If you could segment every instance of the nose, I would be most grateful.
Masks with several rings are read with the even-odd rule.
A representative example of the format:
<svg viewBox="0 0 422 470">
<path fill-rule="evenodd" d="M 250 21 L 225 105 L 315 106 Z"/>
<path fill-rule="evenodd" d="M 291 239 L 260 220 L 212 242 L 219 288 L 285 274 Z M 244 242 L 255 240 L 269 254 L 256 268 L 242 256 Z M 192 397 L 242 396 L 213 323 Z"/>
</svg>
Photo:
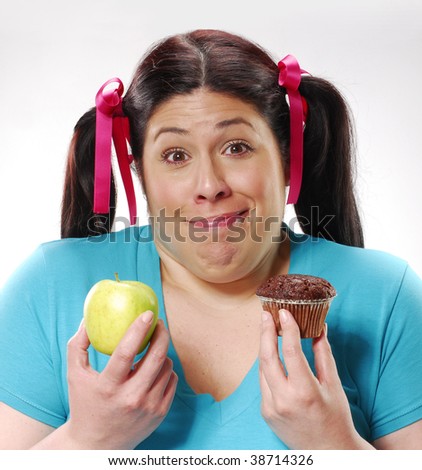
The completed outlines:
<svg viewBox="0 0 422 470">
<path fill-rule="evenodd" d="M 217 162 L 216 162 L 211 159 L 206 159 L 206 161 L 201 161 L 201 163 L 198 167 L 197 173 L 195 177 L 196 178 L 195 195 L 194 193 L 195 202 L 199 203 L 210 202 L 214 202 L 224 198 L 230 196 L 232 192 L 224 177 L 224 172 Z"/>
</svg>

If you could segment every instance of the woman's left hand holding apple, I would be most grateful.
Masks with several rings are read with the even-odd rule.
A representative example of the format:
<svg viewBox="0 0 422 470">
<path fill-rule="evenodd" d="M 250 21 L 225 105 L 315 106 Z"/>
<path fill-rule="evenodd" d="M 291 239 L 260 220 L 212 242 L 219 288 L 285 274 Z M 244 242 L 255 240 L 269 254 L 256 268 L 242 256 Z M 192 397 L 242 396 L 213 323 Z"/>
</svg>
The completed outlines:
<svg viewBox="0 0 422 470">
<path fill-rule="evenodd" d="M 367 449 L 372 448 L 355 430 L 348 402 L 338 375 L 334 358 L 325 332 L 313 341 L 313 346 L 316 374 L 314 375 L 301 348 L 299 327 L 289 311 L 280 311 L 280 320 L 283 331 L 282 350 L 285 366 L 280 359 L 278 349 L 278 338 L 272 316 L 267 312 L 263 312 L 260 353 L 260 380 L 262 396 L 262 413 L 265 420 L 278 437 L 292 449 Z"/>
<path fill-rule="evenodd" d="M 105 369 L 100 374 L 89 365 L 87 349 L 90 343 L 83 324 L 76 335 L 68 342 L 68 372 L 70 415 L 70 420 L 63 426 L 70 441 L 69 445 L 75 448 L 96 449 L 132 449 L 151 434 L 159 425 L 167 414 L 173 400 L 177 382 L 177 377 L 173 370 L 172 362 L 167 356 L 169 341 L 169 334 L 161 320 L 158 323 L 147 351 L 140 361 L 134 364 L 134 360 L 152 322 L 152 312 L 148 311 L 137 318 L 131 325 L 113 353 Z"/>
</svg>

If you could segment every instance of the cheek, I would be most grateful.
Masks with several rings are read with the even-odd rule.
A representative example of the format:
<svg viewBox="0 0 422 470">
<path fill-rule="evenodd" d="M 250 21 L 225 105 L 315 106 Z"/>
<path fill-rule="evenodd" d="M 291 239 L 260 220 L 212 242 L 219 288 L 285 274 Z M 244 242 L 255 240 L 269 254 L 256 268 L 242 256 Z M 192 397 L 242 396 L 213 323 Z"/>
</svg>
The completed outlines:
<svg viewBox="0 0 422 470">
<path fill-rule="evenodd" d="M 145 162 L 143 169 L 143 186 L 147 202 L 148 210 L 150 215 L 158 215 L 159 211 L 164 208 L 170 212 L 174 212 L 180 205 L 181 190 L 175 188 L 175 184 L 170 181 L 167 181 L 162 171 L 154 165 L 149 162 Z"/>
<path fill-rule="evenodd" d="M 174 195 L 167 185 L 162 183 L 152 184 L 146 184 L 147 190 L 147 198 L 148 204 L 150 211 L 154 212 L 159 210 L 164 207 L 168 207 L 170 202 L 174 199 Z"/>
<path fill-rule="evenodd" d="M 285 180 L 283 170 L 280 163 L 275 162 L 271 164 L 252 169 L 246 173 L 242 174 L 239 174 L 235 177 L 236 185 L 239 189 L 241 188 L 249 195 L 254 198 L 258 205 L 266 207 L 280 206 L 280 204 L 284 207 L 285 193 Z"/>
</svg>

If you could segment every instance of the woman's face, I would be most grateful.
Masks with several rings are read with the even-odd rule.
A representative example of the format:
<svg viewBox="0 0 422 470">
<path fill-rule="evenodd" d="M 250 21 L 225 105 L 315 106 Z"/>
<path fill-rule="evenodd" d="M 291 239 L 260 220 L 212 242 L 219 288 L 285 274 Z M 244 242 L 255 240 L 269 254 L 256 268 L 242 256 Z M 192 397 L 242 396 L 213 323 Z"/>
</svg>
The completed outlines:
<svg viewBox="0 0 422 470">
<path fill-rule="evenodd" d="M 199 277 L 210 282 L 229 282 L 241 279 L 269 260 L 277 247 L 275 240 L 279 234 L 285 206 L 285 180 L 281 157 L 275 137 L 266 122 L 253 106 L 231 96 L 199 89 L 191 94 L 176 96 L 158 107 L 150 119 L 146 130 L 143 156 L 143 178 L 150 216 L 154 218 L 155 241 L 158 249 Z"/>
</svg>

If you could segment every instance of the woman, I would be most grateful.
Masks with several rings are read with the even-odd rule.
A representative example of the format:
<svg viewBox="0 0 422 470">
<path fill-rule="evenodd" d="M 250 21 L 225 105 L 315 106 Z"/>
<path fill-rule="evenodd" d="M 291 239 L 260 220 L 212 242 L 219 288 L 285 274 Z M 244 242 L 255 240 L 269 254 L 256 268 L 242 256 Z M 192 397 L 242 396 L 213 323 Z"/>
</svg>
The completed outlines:
<svg viewBox="0 0 422 470">
<path fill-rule="evenodd" d="M 367 449 L 422 448 L 422 376 L 420 342 L 422 327 L 422 283 L 404 262 L 386 254 L 362 249 L 363 237 L 353 190 L 350 124 L 346 105 L 337 90 L 324 80 L 304 75 L 298 88 L 301 72 L 291 56 L 277 66 L 261 48 L 242 38 L 219 31 L 199 31 L 171 37 L 154 46 L 140 64 L 120 108 L 116 92 L 109 94 L 102 87 L 96 106 L 78 121 L 70 149 L 63 201 L 62 240 L 42 245 L 6 285 L 1 296 L 0 441 L 2 448 L 141 449 L 285 449 Z M 146 354 L 135 356 L 152 320 L 152 312 L 144 312 L 133 324 L 110 358 L 92 350 L 81 318 L 85 296 L 94 283 L 117 273 L 123 279 L 137 279 L 150 285 L 159 297 L 161 318 Z M 284 337 L 278 338 L 272 318 L 262 311 L 254 291 L 271 275 L 291 272 L 321 276 L 332 282 L 338 293 L 327 318 L 328 328 L 318 339 L 301 341 L 297 325 L 288 311 L 279 311 Z M 98 143 L 116 122 L 115 144 L 124 131 L 125 115 L 129 119 L 132 154 L 148 203 L 152 226 L 97 235 L 113 223 L 114 183 L 108 192 L 109 164 L 95 160 L 102 152 Z M 285 191 L 290 184 L 289 201 L 293 203 L 305 235 L 293 234 L 282 222 L 286 202 Z M 300 163 L 303 126 L 303 174 Z M 128 199 L 133 204 L 131 189 L 128 183 Z M 106 208 L 100 208 L 106 194 Z"/>
</svg>

